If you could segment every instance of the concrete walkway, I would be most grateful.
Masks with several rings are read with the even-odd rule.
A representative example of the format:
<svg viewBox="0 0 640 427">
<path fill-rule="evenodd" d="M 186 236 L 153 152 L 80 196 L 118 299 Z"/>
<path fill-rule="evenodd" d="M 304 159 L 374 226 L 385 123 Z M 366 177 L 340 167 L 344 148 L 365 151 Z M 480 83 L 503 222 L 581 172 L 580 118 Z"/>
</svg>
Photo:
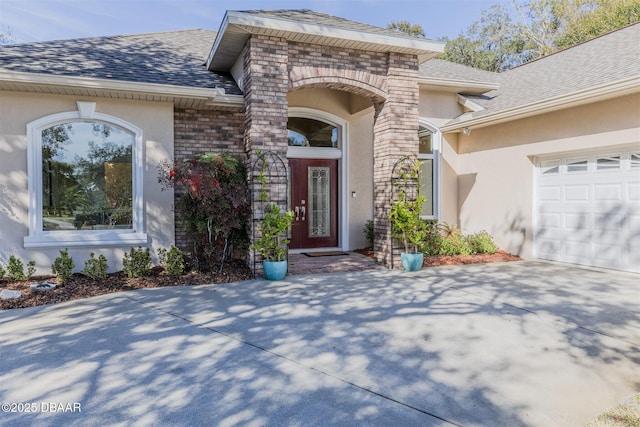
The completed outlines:
<svg viewBox="0 0 640 427">
<path fill-rule="evenodd" d="M 141 290 L 44 307 L 0 312 L 0 401 L 16 404 L 2 409 L 24 411 L 0 413 L 0 425 L 16 426 L 157 425 L 188 426 L 347 426 L 580 426 L 594 416 L 640 390 L 640 293 L 638 276 L 538 262 L 511 263 L 432 268 L 415 273 L 380 270 L 362 272 L 292 276 L 281 282 L 252 281 L 222 285 Z"/>
</svg>

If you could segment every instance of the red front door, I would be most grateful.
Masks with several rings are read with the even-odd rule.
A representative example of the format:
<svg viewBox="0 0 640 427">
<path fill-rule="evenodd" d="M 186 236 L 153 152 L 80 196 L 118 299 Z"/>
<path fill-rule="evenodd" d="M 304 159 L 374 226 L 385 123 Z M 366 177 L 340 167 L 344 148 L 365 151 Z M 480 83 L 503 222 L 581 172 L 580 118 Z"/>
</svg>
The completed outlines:
<svg viewBox="0 0 640 427">
<path fill-rule="evenodd" d="M 338 161 L 323 159 L 288 159 L 291 176 L 291 207 L 295 215 L 292 226 L 291 249 L 306 249 L 338 246 L 338 205 L 338 172 Z"/>
</svg>

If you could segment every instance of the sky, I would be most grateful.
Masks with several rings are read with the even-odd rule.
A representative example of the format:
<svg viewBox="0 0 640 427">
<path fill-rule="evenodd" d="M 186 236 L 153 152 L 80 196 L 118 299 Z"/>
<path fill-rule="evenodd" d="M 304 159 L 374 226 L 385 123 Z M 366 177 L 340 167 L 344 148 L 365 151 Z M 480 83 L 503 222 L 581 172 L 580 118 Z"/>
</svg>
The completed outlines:
<svg viewBox="0 0 640 427">
<path fill-rule="evenodd" d="M 16 43 L 114 35 L 169 31 L 196 28 L 218 30 L 226 10 L 279 9 L 309 9 L 385 28 L 389 22 L 406 21 L 421 25 L 427 38 L 436 40 L 442 37 L 454 38 L 465 30 L 475 21 L 480 19 L 482 10 L 488 10 L 492 5 L 504 0 L 0 0 L 0 33 L 10 32 L 12 40 Z"/>
</svg>

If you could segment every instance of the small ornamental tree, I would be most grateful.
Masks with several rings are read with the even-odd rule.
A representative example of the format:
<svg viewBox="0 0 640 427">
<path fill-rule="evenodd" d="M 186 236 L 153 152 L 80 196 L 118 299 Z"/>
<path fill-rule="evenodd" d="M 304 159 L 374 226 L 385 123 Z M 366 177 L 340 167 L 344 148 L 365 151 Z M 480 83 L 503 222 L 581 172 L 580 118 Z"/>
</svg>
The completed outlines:
<svg viewBox="0 0 640 427">
<path fill-rule="evenodd" d="M 177 196 L 175 211 L 195 247 L 190 259 L 197 270 L 208 270 L 217 264 L 221 273 L 225 261 L 230 259 L 235 247 L 244 247 L 248 246 L 247 227 L 250 212 L 249 195 L 244 164 L 238 157 L 226 154 L 207 153 L 199 155 L 185 162 L 167 163 L 160 166 L 159 180 L 164 189 L 173 188 Z"/>
</svg>

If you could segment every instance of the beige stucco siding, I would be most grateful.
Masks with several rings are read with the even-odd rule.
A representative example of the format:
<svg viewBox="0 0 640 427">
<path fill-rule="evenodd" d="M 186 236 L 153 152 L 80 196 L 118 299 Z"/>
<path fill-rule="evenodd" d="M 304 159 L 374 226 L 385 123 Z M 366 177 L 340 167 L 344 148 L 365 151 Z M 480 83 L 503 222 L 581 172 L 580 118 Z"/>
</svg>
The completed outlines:
<svg viewBox="0 0 640 427">
<path fill-rule="evenodd" d="M 289 107 L 304 107 L 326 112 L 340 117 L 348 123 L 348 133 L 346 143 L 346 156 L 341 161 L 341 167 L 347 170 L 347 183 L 346 194 L 342 194 L 341 200 L 347 202 L 347 212 L 349 249 L 356 249 L 368 246 L 363 231 L 366 221 L 373 218 L 373 107 L 368 108 L 352 113 L 365 103 L 363 98 L 344 92 L 327 89 L 304 89 L 290 92 L 288 96 Z M 356 197 L 351 197 L 354 192 Z"/>
<path fill-rule="evenodd" d="M 96 112 L 117 117 L 130 123 L 142 130 L 145 156 L 144 173 L 144 221 L 150 244 L 154 250 L 160 247 L 166 247 L 174 242 L 173 195 L 170 191 L 162 191 L 157 181 L 157 164 L 173 157 L 173 105 L 169 103 L 155 103 L 83 97 L 1 92 L 0 97 L 0 238 L 0 261 L 5 263 L 12 253 L 26 262 L 32 259 L 36 261 L 39 274 L 49 274 L 52 262 L 59 254 L 58 249 L 24 249 L 23 238 L 28 235 L 27 137 L 26 127 L 29 122 L 56 113 L 77 111 L 77 101 L 96 102 Z M 87 247 L 70 249 L 69 253 L 74 259 L 77 271 L 81 270 L 90 252 L 107 256 L 111 272 L 122 268 L 121 261 L 126 248 L 112 248 Z"/>
<path fill-rule="evenodd" d="M 616 99 L 573 108 L 497 125 L 472 130 L 471 135 L 458 135 L 458 189 L 459 221 L 463 231 L 468 233 L 485 230 L 494 236 L 499 246 L 509 251 L 528 257 L 532 257 L 533 234 L 535 161 L 536 157 L 556 154 L 569 153 L 627 144 L 638 144 L 640 140 L 640 95 L 630 95 Z"/>
</svg>

